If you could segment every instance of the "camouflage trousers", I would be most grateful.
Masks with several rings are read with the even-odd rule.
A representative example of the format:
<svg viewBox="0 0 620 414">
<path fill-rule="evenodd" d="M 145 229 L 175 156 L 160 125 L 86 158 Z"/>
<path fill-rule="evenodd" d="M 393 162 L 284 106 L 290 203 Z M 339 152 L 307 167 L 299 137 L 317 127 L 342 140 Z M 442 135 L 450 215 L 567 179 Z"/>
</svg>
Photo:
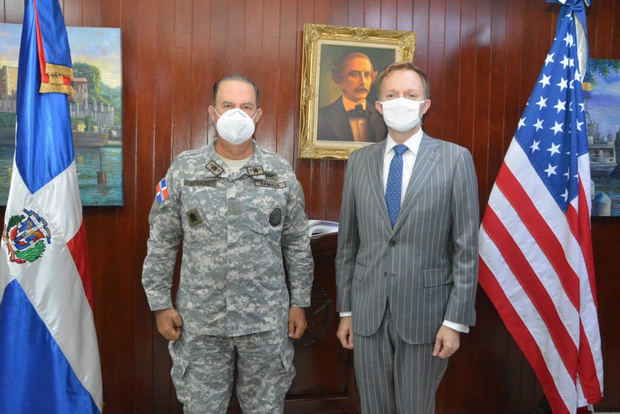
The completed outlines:
<svg viewBox="0 0 620 414">
<path fill-rule="evenodd" d="M 226 413 L 233 387 L 235 364 L 237 369 L 236 388 L 237 397 L 243 412 L 247 414 L 270 414 L 283 412 L 284 397 L 295 375 L 295 369 L 292 362 L 294 349 L 286 330 L 274 330 L 234 337 L 196 335 L 183 331 L 179 339 L 168 344 L 173 364 L 171 375 L 179 401 L 184 404 L 184 414 L 213 414 Z"/>
</svg>

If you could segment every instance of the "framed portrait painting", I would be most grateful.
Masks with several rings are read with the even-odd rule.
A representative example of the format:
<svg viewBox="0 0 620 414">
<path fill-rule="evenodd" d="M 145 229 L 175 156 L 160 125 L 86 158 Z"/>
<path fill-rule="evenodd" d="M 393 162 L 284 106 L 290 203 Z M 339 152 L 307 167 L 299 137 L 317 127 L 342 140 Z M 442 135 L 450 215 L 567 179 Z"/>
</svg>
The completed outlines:
<svg viewBox="0 0 620 414">
<path fill-rule="evenodd" d="M 387 134 L 387 129 L 381 116 L 375 108 L 376 94 L 375 81 L 378 74 L 391 63 L 397 62 L 412 61 L 415 47 L 415 33 L 412 32 L 308 24 L 304 25 L 304 44 L 302 65 L 299 158 L 322 158 L 347 159 L 350 152 L 365 145 L 383 140 Z"/>
</svg>

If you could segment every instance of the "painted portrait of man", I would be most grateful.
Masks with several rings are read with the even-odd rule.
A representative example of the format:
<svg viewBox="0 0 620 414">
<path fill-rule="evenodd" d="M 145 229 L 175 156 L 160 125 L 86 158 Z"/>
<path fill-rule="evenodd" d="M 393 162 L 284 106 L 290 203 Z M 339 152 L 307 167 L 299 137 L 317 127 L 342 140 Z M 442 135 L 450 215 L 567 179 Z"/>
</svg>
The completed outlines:
<svg viewBox="0 0 620 414">
<path fill-rule="evenodd" d="M 340 96 L 327 105 L 319 108 L 317 136 L 317 140 L 364 142 L 377 142 L 386 138 L 387 130 L 382 118 L 374 107 L 374 99 L 369 99 L 371 89 L 376 77 L 377 72 L 370 57 L 366 54 L 359 51 L 354 51 L 343 56 L 336 64 L 331 67 L 331 80 L 340 88 Z"/>
</svg>

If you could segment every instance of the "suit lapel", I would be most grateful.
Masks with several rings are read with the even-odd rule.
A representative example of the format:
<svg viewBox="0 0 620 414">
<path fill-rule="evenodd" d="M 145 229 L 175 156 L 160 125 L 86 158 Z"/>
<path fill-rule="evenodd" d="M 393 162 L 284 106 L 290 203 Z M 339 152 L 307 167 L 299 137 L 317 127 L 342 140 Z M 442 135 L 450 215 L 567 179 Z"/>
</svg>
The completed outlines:
<svg viewBox="0 0 620 414">
<path fill-rule="evenodd" d="M 439 155 L 437 151 L 438 145 L 436 141 L 424 134 L 420 144 L 414 167 L 399 214 L 397 221 L 392 231 L 392 235 L 399 229 L 414 205 L 417 197 L 423 189 L 425 184 L 432 175 L 439 161 Z"/>
<path fill-rule="evenodd" d="M 350 124 L 349 119 L 345 110 L 343 101 L 341 97 L 337 102 L 336 110 L 333 115 L 333 122 L 332 127 L 337 140 L 342 141 L 354 141 L 353 135 Z"/>
<path fill-rule="evenodd" d="M 373 150 L 370 155 L 369 162 L 369 171 L 371 191 L 382 217 L 384 218 L 388 226 L 391 226 L 384 196 L 383 182 L 382 178 L 383 170 L 383 164 L 386 142 L 384 139 L 384 141 L 374 146 Z"/>
</svg>

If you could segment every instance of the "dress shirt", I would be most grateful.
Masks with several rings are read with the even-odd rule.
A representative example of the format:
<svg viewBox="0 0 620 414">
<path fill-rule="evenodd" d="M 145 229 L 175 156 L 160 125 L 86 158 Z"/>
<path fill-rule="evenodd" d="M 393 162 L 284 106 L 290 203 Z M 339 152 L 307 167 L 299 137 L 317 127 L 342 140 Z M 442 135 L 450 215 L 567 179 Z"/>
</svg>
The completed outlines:
<svg viewBox="0 0 620 414">
<path fill-rule="evenodd" d="M 360 103 L 352 101 L 348 99 L 343 95 L 342 96 L 343 105 L 345 110 L 346 111 L 353 110 L 355 109 L 357 105 L 362 105 L 362 109 L 366 111 L 367 102 L 365 98 L 361 103 Z"/>
<path fill-rule="evenodd" d="M 415 163 L 417 155 L 423 134 L 421 127 L 420 129 L 403 143 L 409 150 L 404 152 L 402 155 L 403 163 L 402 180 L 401 193 L 401 205 L 402 205 Z M 393 147 L 398 145 L 388 133 L 383 164 L 383 188 L 385 193 L 386 190 L 390 164 L 395 154 Z"/>
<path fill-rule="evenodd" d="M 421 141 L 424 134 L 422 128 L 419 128 L 417 132 L 407 139 L 403 144 L 407 146 L 409 150 L 403 153 L 403 165 L 401 199 L 401 205 L 402 205 L 413 170 Z M 386 141 L 386 145 L 383 164 L 383 187 L 385 193 L 388 177 L 390 164 L 395 154 L 393 147 L 398 145 L 388 133 Z M 469 326 L 444 320 L 442 324 L 459 332 L 469 333 Z M 340 312 L 338 316 L 343 317 L 352 316 L 352 312 Z"/>
<path fill-rule="evenodd" d="M 367 141 L 367 137 L 368 119 L 365 117 L 350 117 L 349 122 L 351 129 L 352 134 L 355 142 L 363 142 Z M 362 103 L 357 103 L 347 99 L 343 94 L 342 98 L 343 104 L 345 111 L 351 111 L 356 109 L 356 107 L 361 107 L 364 112 L 367 108 L 367 103 L 365 98 Z"/>
</svg>

